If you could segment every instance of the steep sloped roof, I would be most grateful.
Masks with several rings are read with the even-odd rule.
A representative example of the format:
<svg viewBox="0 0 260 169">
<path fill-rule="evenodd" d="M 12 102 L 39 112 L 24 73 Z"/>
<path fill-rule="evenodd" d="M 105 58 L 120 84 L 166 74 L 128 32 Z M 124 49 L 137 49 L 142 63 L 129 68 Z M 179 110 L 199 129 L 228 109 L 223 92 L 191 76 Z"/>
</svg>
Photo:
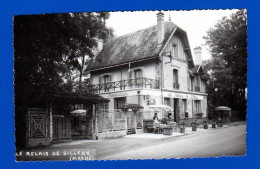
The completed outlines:
<svg viewBox="0 0 260 169">
<path fill-rule="evenodd" d="M 165 36 L 164 41 L 162 45 L 158 46 L 157 39 L 158 41 L 157 34 L 157 26 L 155 25 L 151 27 L 137 31 L 133 33 L 127 34 L 110 40 L 105 43 L 102 50 L 96 58 L 91 62 L 87 68 L 87 70 L 91 70 L 106 67 L 112 66 L 139 60 L 144 59 L 151 57 L 158 56 L 160 51 L 170 36 L 173 30 L 177 27 L 174 23 L 170 22 L 165 22 L 164 28 L 165 30 Z"/>
<path fill-rule="evenodd" d="M 205 80 L 209 79 L 208 75 L 205 73 L 204 72 L 203 67 L 200 65 L 193 65 L 195 66 L 189 69 L 189 74 L 194 77 L 194 76 L 199 75 L 200 75 L 200 77 L 204 80 Z"/>
</svg>

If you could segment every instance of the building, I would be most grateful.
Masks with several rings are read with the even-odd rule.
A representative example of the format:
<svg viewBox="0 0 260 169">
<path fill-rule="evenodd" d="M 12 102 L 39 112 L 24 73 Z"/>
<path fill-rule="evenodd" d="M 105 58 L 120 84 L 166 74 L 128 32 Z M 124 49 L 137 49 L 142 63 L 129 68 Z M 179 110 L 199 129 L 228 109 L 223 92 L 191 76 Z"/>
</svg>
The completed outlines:
<svg viewBox="0 0 260 169">
<path fill-rule="evenodd" d="M 195 48 L 194 58 L 192 55 L 188 39 L 186 32 L 170 21 L 164 23 L 164 14 L 160 11 L 157 15 L 157 25 L 128 34 L 109 40 L 103 44 L 103 48 L 99 54 L 90 64 L 87 68 L 91 75 L 91 90 L 92 92 L 110 100 L 110 103 L 100 104 L 100 109 L 107 113 L 116 112 L 119 106 L 123 104 L 138 104 L 144 107 L 143 111 L 138 111 L 140 112 L 135 119 L 140 122 L 135 123 L 141 128 L 143 124 L 146 120 L 151 120 L 154 114 L 149 113 L 148 106 L 155 105 L 167 105 L 172 107 L 172 119 L 178 123 L 182 119 L 186 118 L 191 119 L 198 116 L 207 117 L 207 95 L 205 87 L 206 79 L 200 64 L 201 60 L 201 47 Z M 128 121 L 131 115 L 127 115 Z"/>
</svg>

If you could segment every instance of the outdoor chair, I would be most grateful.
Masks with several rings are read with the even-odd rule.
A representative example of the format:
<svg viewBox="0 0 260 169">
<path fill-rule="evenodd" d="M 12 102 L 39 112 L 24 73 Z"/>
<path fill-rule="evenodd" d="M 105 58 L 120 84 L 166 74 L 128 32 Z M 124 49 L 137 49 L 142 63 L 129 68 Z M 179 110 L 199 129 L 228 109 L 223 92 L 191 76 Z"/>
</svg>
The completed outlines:
<svg viewBox="0 0 260 169">
<path fill-rule="evenodd" d="M 158 134 L 160 134 L 162 130 L 160 127 L 160 124 L 158 123 L 154 123 L 153 126 L 154 130 L 153 133 L 155 133 L 157 131 Z"/>
</svg>

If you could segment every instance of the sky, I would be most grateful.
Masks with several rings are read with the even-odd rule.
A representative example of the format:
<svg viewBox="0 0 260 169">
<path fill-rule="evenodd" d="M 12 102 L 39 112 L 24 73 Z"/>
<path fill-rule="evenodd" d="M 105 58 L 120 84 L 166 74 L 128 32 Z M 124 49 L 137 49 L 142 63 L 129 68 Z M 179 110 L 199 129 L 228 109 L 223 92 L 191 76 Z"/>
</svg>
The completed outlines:
<svg viewBox="0 0 260 169">
<path fill-rule="evenodd" d="M 164 17 L 164 21 L 169 21 L 169 16 L 171 21 L 181 28 L 187 32 L 188 37 L 192 53 L 193 53 L 193 48 L 200 46 L 202 47 L 202 60 L 206 60 L 212 57 L 211 56 L 202 37 L 207 35 L 207 31 L 212 27 L 220 20 L 225 16 L 229 17 L 233 13 L 234 13 L 238 10 L 203 10 L 181 11 L 161 11 L 165 14 Z M 115 36 L 120 36 L 129 33 L 155 25 L 156 25 L 157 21 L 156 15 L 159 11 L 137 11 L 135 12 L 110 12 L 110 17 L 107 21 L 107 26 L 113 28 L 115 32 Z"/>
</svg>

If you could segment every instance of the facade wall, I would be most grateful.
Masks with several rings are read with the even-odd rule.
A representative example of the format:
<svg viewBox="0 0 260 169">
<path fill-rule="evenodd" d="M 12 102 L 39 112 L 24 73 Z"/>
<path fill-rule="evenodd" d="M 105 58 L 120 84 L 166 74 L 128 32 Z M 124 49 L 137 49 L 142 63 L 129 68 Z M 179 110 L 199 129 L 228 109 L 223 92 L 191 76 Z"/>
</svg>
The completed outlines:
<svg viewBox="0 0 260 169">
<path fill-rule="evenodd" d="M 173 69 L 177 69 L 178 73 L 178 79 L 179 89 L 176 90 L 187 91 L 188 89 L 187 85 L 188 73 L 188 63 L 185 61 L 181 61 L 173 59 L 171 62 L 172 63 L 167 63 L 170 61 L 169 57 L 165 56 L 167 57 L 164 56 L 164 62 L 163 66 L 164 76 L 164 86 L 163 88 L 171 90 L 175 89 L 173 87 L 173 80 L 174 76 L 173 73 Z"/>
<path fill-rule="evenodd" d="M 163 59 L 164 82 L 164 88 L 169 89 L 174 89 L 173 86 L 173 80 L 174 76 L 173 73 L 173 69 L 177 69 L 178 71 L 178 81 L 179 85 L 180 85 L 178 90 L 187 91 L 188 69 L 188 63 L 186 58 L 186 54 L 184 50 L 184 46 L 182 41 L 180 37 L 176 35 L 175 34 L 169 42 L 164 51 L 165 53 Z M 170 51 L 171 53 L 172 59 L 168 56 L 169 54 Z"/>
<path fill-rule="evenodd" d="M 122 80 L 126 80 L 128 79 L 129 65 L 125 65 L 127 66 L 118 67 L 114 69 L 109 69 L 105 71 L 100 71 L 99 73 L 95 73 L 97 72 L 91 74 L 91 78 L 92 84 L 99 84 L 100 82 L 99 77 L 105 75 L 111 75 L 111 81 L 113 82 Z M 137 69 L 141 69 L 142 71 L 142 76 L 146 78 L 153 79 L 158 79 L 158 63 L 154 62 L 147 62 L 144 64 L 138 64 L 140 65 L 134 64 L 130 64 L 130 70 L 133 71 Z"/>
<path fill-rule="evenodd" d="M 146 112 L 148 106 L 153 104 L 158 105 L 166 104 L 170 106 L 175 110 L 176 118 L 181 119 L 185 118 L 185 113 L 188 118 L 195 118 L 195 113 L 203 113 L 202 117 L 207 117 L 207 95 L 205 92 L 205 82 L 199 78 L 200 84 L 200 91 L 195 91 L 196 83 L 195 78 L 191 81 L 186 53 L 184 49 L 184 44 L 181 39 L 178 35 L 174 35 L 172 39 L 170 40 L 163 53 L 162 65 L 163 75 L 163 83 L 162 88 L 144 88 L 143 86 L 139 88 L 133 88 L 133 87 L 122 89 L 118 88 L 114 90 L 108 91 L 100 91 L 98 94 L 110 100 L 108 108 L 111 110 L 115 109 L 115 98 L 126 97 L 126 104 L 139 104 L 144 107 L 144 112 Z M 129 65 L 124 65 L 126 66 L 117 67 L 113 69 L 108 69 L 101 71 L 96 71 L 91 73 L 92 84 L 100 84 L 100 77 L 107 74 L 111 76 L 111 82 L 130 79 L 129 78 Z M 142 77 L 153 79 L 160 80 L 161 72 L 161 64 L 159 60 L 149 61 L 140 63 L 136 63 L 130 64 L 130 70 L 133 71 L 137 69 L 142 69 Z M 174 75 L 173 71 L 175 68 L 178 72 L 178 81 L 179 87 L 177 88 L 173 86 L 174 80 Z M 154 113 L 144 113 L 144 120 L 152 120 Z M 200 110 L 196 109 L 195 102 L 200 101 Z M 172 53 L 172 59 L 168 56 L 170 50 Z M 165 99 L 169 99 L 169 103 L 165 103 Z M 160 114 L 158 114 L 159 118 L 162 118 Z M 191 90 L 191 85 L 193 87 Z"/>
</svg>

